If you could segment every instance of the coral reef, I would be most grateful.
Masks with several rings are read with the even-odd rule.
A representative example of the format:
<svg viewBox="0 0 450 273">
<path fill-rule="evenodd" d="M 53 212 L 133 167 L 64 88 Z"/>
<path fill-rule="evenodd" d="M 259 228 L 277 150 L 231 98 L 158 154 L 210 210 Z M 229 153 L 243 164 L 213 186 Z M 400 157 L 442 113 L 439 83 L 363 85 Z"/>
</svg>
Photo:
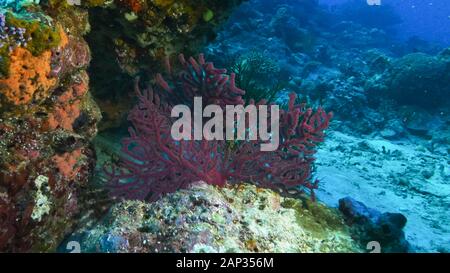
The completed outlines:
<svg viewBox="0 0 450 273">
<path fill-rule="evenodd" d="M 256 101 L 265 100 L 269 103 L 273 101 L 276 97 L 277 93 L 283 89 L 287 83 L 286 81 L 280 79 L 281 75 L 281 69 L 278 63 L 265 53 L 257 50 L 253 50 L 242 55 L 230 56 L 225 67 L 229 67 L 229 71 L 236 74 L 236 84 L 246 92 L 243 97 L 247 102 L 251 99 Z"/>
<path fill-rule="evenodd" d="M 0 27 L 1 25 L 0 34 L 1 42 L 0 47 L 2 48 L 8 45 L 9 45 L 8 50 L 11 51 L 17 47 L 22 45 L 26 46 L 28 40 L 32 38 L 31 37 L 25 38 L 24 35 L 26 29 L 22 28 L 17 28 L 13 26 L 7 26 L 6 23 L 6 17 L 4 14 L 0 14 Z"/>
<path fill-rule="evenodd" d="M 380 93 L 380 91 L 391 97 L 400 104 L 415 105 L 430 109 L 441 106 L 448 101 L 441 99 L 450 96 L 450 71 L 449 67 L 450 62 L 441 57 L 443 55 L 432 56 L 422 53 L 413 53 L 402 57 L 392 62 L 381 76 L 381 83 L 377 82 L 378 86 L 385 87 L 380 90 L 372 90 L 370 91 Z"/>
<path fill-rule="evenodd" d="M 17 105 L 22 104 L 27 104 L 33 100 L 41 101 L 49 96 L 49 92 L 56 86 L 56 79 L 50 77 L 50 73 L 51 69 L 50 65 L 51 59 L 51 52 L 49 51 L 43 53 L 42 55 L 35 57 L 26 49 L 18 48 L 11 53 L 10 59 L 9 74 L 7 78 L 0 80 L 0 84 L 2 91 L 2 95 L 6 98 L 7 102 Z"/>
<path fill-rule="evenodd" d="M 71 153 L 71 159 L 65 163 L 66 158 L 59 158 L 61 148 L 68 150 L 73 149 L 68 145 L 74 137 L 59 131 L 49 133 L 44 131 L 39 126 L 39 120 L 29 118 L 19 122 L 13 119 L 9 119 L 3 122 L 0 132 L 1 137 L 0 146 L 2 150 L 1 155 L 0 191 L 3 201 L 1 210 L 9 211 L 6 215 L 13 213 L 11 217 L 0 223 L 0 228 L 3 232 L 6 227 L 10 232 L 6 240 L 0 243 L 1 251 L 13 251 L 17 252 L 30 251 L 52 251 L 70 228 L 79 209 L 76 204 L 80 186 L 86 183 L 92 171 L 93 161 L 93 151 L 79 144 L 80 148 Z M 67 164 L 76 161 L 77 169 L 73 169 Z M 60 143 L 50 141 L 59 139 Z"/>
<path fill-rule="evenodd" d="M 370 7 L 363 1 L 349 4 L 343 9 L 337 6 L 319 7 L 317 1 L 263 0 L 252 0 L 239 7 L 215 40 L 207 47 L 206 54 L 219 65 L 221 56 L 242 56 L 257 51 L 274 60 L 280 69 L 279 78 L 287 82 L 275 97 L 274 102 L 282 104 L 289 100 L 289 93 L 295 92 L 310 105 L 320 105 L 334 113 L 327 140 L 316 155 L 316 175 L 322 180 L 317 191 L 318 199 L 330 206 L 336 206 L 339 199 L 349 195 L 380 211 L 397 211 L 409 218 L 404 233 L 413 250 L 431 252 L 448 252 L 448 243 L 441 236 L 448 234 L 448 218 L 444 213 L 448 208 L 448 185 L 449 126 L 448 81 L 449 55 L 448 43 L 439 44 L 422 38 L 412 37 L 406 41 L 401 41 L 393 29 L 404 30 L 402 25 L 397 25 L 399 17 L 386 7 Z M 262 86 L 264 92 L 272 87 L 269 83 Z M 312 35 L 307 39 L 301 33 Z M 297 37 L 291 40 L 290 32 Z"/>
<path fill-rule="evenodd" d="M 286 45 L 293 51 L 309 52 L 312 48 L 314 44 L 314 36 L 308 29 L 302 28 L 302 24 L 297 16 L 294 16 L 293 11 L 289 5 L 284 5 L 279 7 L 276 12 L 270 23 L 271 29 L 275 37 L 278 37 L 283 40 Z"/>
<path fill-rule="evenodd" d="M 90 60 L 90 52 L 82 37 L 66 31 L 65 25 L 47 16 L 43 10 L 29 2 L 34 11 L 29 11 L 21 6 L 1 11 L 2 45 L 0 52 L 1 58 L 0 95 L 0 186 L 2 220 L 0 224 L 0 251 L 4 252 L 53 251 L 65 235 L 69 232 L 76 222 L 76 216 L 83 205 L 78 202 L 92 173 L 95 162 L 94 152 L 88 143 L 97 133 L 96 125 L 100 118 L 99 110 L 89 94 L 89 77 L 85 72 Z"/>
<path fill-rule="evenodd" d="M 11 62 L 10 58 L 10 54 L 19 49 L 24 49 L 35 58 L 45 53 L 49 56 L 49 50 L 61 44 L 60 37 L 61 31 L 60 26 L 57 26 L 50 20 L 41 13 L 26 14 L 20 13 L 16 14 L 8 10 L 5 11 L 1 8 L 0 26 L 2 34 L 0 53 L 0 75 L 5 77 L 9 75 L 10 70 L 14 71 L 14 68 L 9 67 Z M 26 53 L 20 52 L 17 54 L 24 54 Z"/>
<path fill-rule="evenodd" d="M 157 89 L 149 88 L 143 92 L 139 90 L 138 81 L 135 87 L 140 103 L 130 111 L 129 119 L 134 127 L 129 129 L 130 137 L 124 139 L 120 164 L 105 169 L 109 177 L 113 195 L 124 198 L 154 200 L 162 195 L 187 186 L 194 181 L 202 180 L 210 184 L 223 186 L 229 180 L 234 182 L 249 181 L 261 186 L 280 190 L 285 193 L 291 192 L 302 193 L 307 191 L 314 200 L 314 191 L 318 186 L 318 181 L 312 181 L 312 165 L 314 161 L 315 147 L 324 140 L 324 131 L 328 127 L 332 114 L 327 114 L 320 106 L 316 111 L 301 104 L 296 104 L 297 95 L 291 94 L 287 109 L 280 112 L 280 143 L 278 149 L 273 152 L 260 151 L 259 144 L 263 141 L 248 139 L 234 142 L 230 148 L 230 142 L 218 140 L 187 140 L 175 141 L 170 134 L 173 121 L 170 117 L 170 103 L 177 104 L 182 103 L 192 105 L 194 96 L 201 96 L 206 104 L 227 105 L 240 105 L 244 103 L 241 97 L 245 92 L 234 85 L 235 74 L 223 75 L 227 71 L 214 68 L 213 64 L 205 62 L 203 55 L 199 56 L 198 61 L 191 57 L 188 63 L 181 54 L 180 61 L 183 67 L 181 71 L 171 73 L 171 83 L 166 82 L 160 74 L 156 75 Z M 172 68 L 167 61 L 167 71 L 172 72 Z M 262 100 L 258 105 L 266 103 Z M 163 98 L 158 95 L 162 92 Z"/>
<path fill-rule="evenodd" d="M 91 185 L 89 181 L 94 172 L 96 157 L 91 142 L 97 134 L 97 124 L 101 118 L 101 113 L 94 99 L 107 89 L 115 108 L 122 107 L 125 114 L 132 101 L 123 89 L 109 90 L 109 83 L 101 91 L 97 88 L 103 84 L 99 79 L 109 72 L 108 67 L 117 65 L 117 70 L 104 78 L 112 84 L 111 77 L 127 74 L 133 75 L 149 67 L 142 67 L 144 59 L 149 64 L 157 64 L 164 54 L 180 50 L 193 50 L 210 38 L 231 9 L 242 1 L 210 1 L 200 4 L 196 1 L 113 1 L 93 0 L 74 2 L 64 0 L 30 1 L 8 1 L 0 1 L 0 226 L 0 252 L 54 251 L 64 236 L 71 231 L 81 210 L 98 206 L 92 200 Z M 116 36 L 105 32 L 107 39 L 100 42 L 94 39 L 110 24 L 118 24 Z M 94 61 L 89 76 L 87 72 L 92 56 L 99 57 L 101 51 L 114 54 Z M 102 126 L 121 124 L 115 120 Z M 107 50 L 110 44 L 114 46 L 111 52 Z M 107 115 L 119 119 L 120 115 Z M 85 39 L 89 42 L 97 41 L 89 46 Z M 170 51 L 164 52 L 163 47 Z"/>
<path fill-rule="evenodd" d="M 157 95 L 161 96 L 168 103 L 172 105 L 183 104 L 193 106 L 194 97 L 201 97 L 205 104 L 214 104 L 223 107 L 227 105 L 235 105 L 244 104 L 242 97 L 246 92 L 235 85 L 236 74 L 232 73 L 228 76 L 225 69 L 218 69 L 214 67 L 213 63 L 206 61 L 203 54 L 200 54 L 197 61 L 191 56 L 187 61 L 183 54 L 179 54 L 179 60 L 181 68 L 180 72 L 173 68 L 168 57 L 165 61 L 166 70 L 171 83 L 169 83 L 163 78 L 162 74 L 158 73 L 155 80 L 157 84 L 158 89 L 156 89 Z"/>
<path fill-rule="evenodd" d="M 227 1 L 216 0 L 210 1 L 185 0 L 179 1 L 152 1 L 130 0 L 116 0 L 113 5 L 104 4 L 105 8 L 98 8 L 90 9 L 90 23 L 93 27 L 87 37 L 88 43 L 97 45 L 92 49 L 93 61 L 90 68 L 90 73 L 93 78 L 92 92 L 99 102 L 101 109 L 107 113 L 109 103 L 120 104 L 124 102 L 130 106 L 129 91 L 133 89 L 130 83 L 136 75 L 153 75 L 161 69 L 161 64 L 166 56 L 173 56 L 181 52 L 188 54 L 200 52 L 205 44 L 213 39 L 222 22 L 227 18 L 231 11 L 243 1 L 239 0 Z M 105 120 L 112 125 L 123 125 L 126 120 L 126 115 L 113 115 L 105 115 Z M 106 99 L 111 102 L 103 104 Z M 109 75 L 116 75 L 112 79 Z"/>
<path fill-rule="evenodd" d="M 243 253 L 270 252 L 292 253 L 335 252 L 364 252 L 363 248 L 353 239 L 349 228 L 345 225 L 343 216 L 335 209 L 331 209 L 321 204 L 284 197 L 273 191 L 259 188 L 249 184 L 220 188 L 201 182 L 192 185 L 187 189 L 170 194 L 153 203 L 146 203 L 138 201 L 125 201 L 114 205 L 106 216 L 99 222 L 78 230 L 65 241 L 78 241 L 82 247 L 81 252 L 101 252 L 166 253 L 176 252 L 199 253 L 235 252 Z M 61 244 L 64 251 L 66 243 Z"/>
<path fill-rule="evenodd" d="M 317 0 L 21 0 L 0 0 L 0 252 L 33 252 L 66 251 L 67 241 L 80 241 L 83 252 L 365 252 L 367 242 L 377 241 L 384 252 L 448 252 L 450 173 L 449 164 L 450 144 L 450 49 L 448 43 L 438 44 L 416 36 L 403 41 L 395 29 L 403 30 L 396 15 L 388 5 L 369 6 L 363 1 L 349 1 L 347 5 L 327 8 Z M 174 120 L 170 116 L 171 107 L 179 103 L 192 105 L 193 96 L 201 96 L 206 104 L 261 105 L 279 104 L 281 108 L 280 147 L 275 152 L 260 152 L 261 142 L 249 139 L 232 141 L 173 141 L 169 134 Z M 229 70 L 217 69 L 201 55 L 198 59 L 174 56 L 180 52 L 190 55 L 201 51 L 217 65 Z M 335 113 L 332 124 L 329 115 L 318 104 Z M 436 10 L 436 2 L 426 8 Z M 127 117 L 132 126 L 127 133 Z M 134 78 L 140 79 L 133 88 Z"/>
</svg>

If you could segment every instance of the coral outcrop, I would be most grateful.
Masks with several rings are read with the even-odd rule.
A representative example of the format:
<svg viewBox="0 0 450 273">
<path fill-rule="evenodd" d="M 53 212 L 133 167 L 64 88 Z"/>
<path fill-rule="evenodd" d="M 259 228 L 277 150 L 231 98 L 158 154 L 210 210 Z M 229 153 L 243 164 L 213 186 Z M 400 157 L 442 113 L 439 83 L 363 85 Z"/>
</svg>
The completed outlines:
<svg viewBox="0 0 450 273">
<path fill-rule="evenodd" d="M 336 209 L 331 209 L 321 204 L 309 201 L 282 197 L 276 192 L 247 184 L 236 186 L 220 188 L 199 182 L 186 189 L 168 195 L 153 203 L 145 203 L 138 201 L 127 201 L 114 205 L 102 221 L 79 230 L 66 240 L 80 242 L 82 252 L 118 252 L 151 253 L 193 252 L 200 253 L 235 252 L 253 253 L 260 252 L 295 253 L 330 252 L 363 252 L 364 250 L 352 237 L 349 229 L 344 223 L 343 215 Z M 66 242 L 60 247 L 65 250 Z"/>
<path fill-rule="evenodd" d="M 214 31 L 240 1 L 163 1 L 119 0 L 115 1 L 93 0 L 82 1 L 50 0 L 43 1 L 33 0 L 13 1 L 5 0 L 0 2 L 0 252 L 54 251 L 62 238 L 71 230 L 89 192 L 86 188 L 94 169 L 96 158 L 91 142 L 97 133 L 97 125 L 102 115 L 94 99 L 106 94 L 112 99 L 105 102 L 104 115 L 113 121 L 102 127 L 120 124 L 122 115 L 109 115 L 109 109 L 122 109 L 125 114 L 130 104 L 130 96 L 119 86 L 112 88 L 123 75 L 128 76 L 125 86 L 131 82 L 131 77 L 143 70 L 151 72 L 144 64 L 157 64 L 164 55 L 179 51 L 196 50 L 198 46 L 214 36 Z M 96 58 L 88 72 L 92 57 Z M 114 27 L 113 34 L 109 28 L 112 23 Z"/>
<path fill-rule="evenodd" d="M 66 30 L 65 24 L 49 17 L 37 6 L 33 6 L 33 13 L 20 6 L 13 9 L 0 10 L 4 18 L 0 27 L 11 37 L 14 31 L 19 33 L 26 41 L 15 38 L 3 39 L 3 46 L 0 50 L 1 59 L 0 93 L 0 208 L 1 215 L 0 230 L 0 251 L 12 252 L 43 251 L 53 251 L 65 235 L 71 230 L 81 206 L 79 200 L 82 193 L 81 188 L 86 186 L 95 164 L 95 153 L 88 144 L 97 133 L 96 125 L 100 118 L 100 113 L 89 93 L 89 79 L 86 69 L 90 61 L 90 52 L 82 37 Z"/>
<path fill-rule="evenodd" d="M 448 101 L 444 99 L 450 97 L 450 62 L 441 56 L 445 55 L 432 56 L 422 53 L 413 53 L 400 58 L 392 63 L 382 77 L 387 88 L 386 93 L 401 104 L 417 105 L 428 109 L 439 106 L 445 105 Z"/>
<path fill-rule="evenodd" d="M 90 73 L 93 78 L 92 91 L 104 113 L 105 125 L 112 127 L 118 127 L 126 121 L 126 112 L 118 115 L 108 106 L 112 103 L 132 105 L 128 91 L 133 89 L 130 83 L 135 76 L 153 75 L 161 69 L 161 65 L 166 56 L 175 56 L 181 52 L 190 55 L 200 52 L 205 44 L 215 38 L 217 31 L 233 9 L 243 1 L 239 0 L 224 1 L 218 0 L 207 1 L 187 0 L 176 1 L 172 0 L 156 0 L 152 1 L 134 0 L 117 0 L 115 1 L 108 1 L 100 8 L 89 9 L 90 17 L 91 31 L 87 37 L 88 43 L 97 45 L 93 49 L 93 61 L 90 68 Z"/>
</svg>

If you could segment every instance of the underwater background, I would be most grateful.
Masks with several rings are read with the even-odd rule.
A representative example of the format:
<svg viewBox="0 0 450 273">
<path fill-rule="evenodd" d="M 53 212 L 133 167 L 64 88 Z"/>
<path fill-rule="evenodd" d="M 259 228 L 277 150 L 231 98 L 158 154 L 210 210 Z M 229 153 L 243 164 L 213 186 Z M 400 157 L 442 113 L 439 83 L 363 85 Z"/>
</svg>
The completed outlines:
<svg viewBox="0 0 450 273">
<path fill-rule="evenodd" d="M 0 252 L 372 252 L 450 252 L 450 2 L 446 0 L 379 0 L 380 5 L 371 5 L 376 0 L 79 0 L 0 0 Z M 260 154 L 251 141 L 217 142 L 174 142 L 170 136 L 170 107 L 180 103 L 191 105 L 194 94 L 202 96 L 205 101 L 218 104 L 275 103 L 282 107 L 281 148 L 274 153 Z"/>
<path fill-rule="evenodd" d="M 386 0 L 381 2 L 384 5 L 392 7 L 400 21 L 395 25 L 396 35 L 392 38 L 406 40 L 414 36 L 419 37 L 427 41 L 440 43 L 443 46 L 448 45 L 450 37 L 448 19 L 449 9 L 448 4 L 444 1 L 431 1 L 409 0 Z M 342 0 L 324 0 L 319 2 L 330 7 L 347 3 L 352 1 Z M 377 21 L 384 21 L 383 17 L 373 18 Z"/>
</svg>

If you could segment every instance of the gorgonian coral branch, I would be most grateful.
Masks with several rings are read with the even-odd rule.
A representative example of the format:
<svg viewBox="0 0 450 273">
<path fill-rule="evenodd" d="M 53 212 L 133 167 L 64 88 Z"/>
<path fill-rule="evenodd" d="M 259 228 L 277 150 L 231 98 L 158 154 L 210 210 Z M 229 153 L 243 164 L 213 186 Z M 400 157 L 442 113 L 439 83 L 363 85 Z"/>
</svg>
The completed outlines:
<svg viewBox="0 0 450 273">
<path fill-rule="evenodd" d="M 312 179 L 312 168 L 317 145 L 324 141 L 324 131 L 328 126 L 332 115 L 321 108 L 314 110 L 302 104 L 296 104 L 296 95 L 291 93 L 287 109 L 280 112 L 280 144 L 278 150 L 271 152 L 264 152 L 259 149 L 262 141 L 249 139 L 229 142 L 221 140 L 208 141 L 204 140 L 186 140 L 176 141 L 172 139 L 171 128 L 173 121 L 170 116 L 171 106 L 178 102 L 190 105 L 194 96 L 200 96 L 209 103 L 214 103 L 221 106 L 243 104 L 241 95 L 243 91 L 234 86 L 233 76 L 222 75 L 226 70 L 216 69 L 211 63 L 206 63 L 201 54 L 198 61 L 191 58 L 187 62 L 181 54 L 180 61 L 183 67 L 182 72 L 174 73 L 168 61 L 166 66 L 172 80 L 168 82 L 160 74 L 155 78 L 159 92 L 155 92 L 151 87 L 141 91 L 136 80 L 135 89 L 139 102 L 130 112 L 129 119 L 133 126 L 129 130 L 130 136 L 123 140 L 122 156 L 119 164 L 105 168 L 106 173 L 110 180 L 111 193 L 115 196 L 125 198 L 154 200 L 161 195 L 186 187 L 194 182 L 202 180 L 209 184 L 222 186 L 226 183 L 251 182 L 263 187 L 279 190 L 287 194 L 296 194 L 306 192 L 314 199 L 314 191 L 318 185 L 318 181 Z M 255 105 L 265 105 L 266 101 L 260 101 Z M 159 96 L 162 91 L 163 99 Z M 253 100 L 249 104 L 256 104 Z"/>
<path fill-rule="evenodd" d="M 192 102 L 195 96 L 201 97 L 206 104 L 214 104 L 222 106 L 244 104 L 242 97 L 246 92 L 236 87 L 235 81 L 235 74 L 226 75 L 226 69 L 216 69 L 213 64 L 205 61 L 203 54 L 200 54 L 197 61 L 191 56 L 187 61 L 181 53 L 178 58 L 182 69 L 176 73 L 167 58 L 164 64 L 169 75 L 170 82 L 166 81 L 161 74 L 157 74 L 156 81 L 159 94 L 165 97 L 170 96 L 170 101 L 174 104 L 187 104 Z"/>
<path fill-rule="evenodd" d="M 120 164 L 110 169 L 106 167 L 106 173 L 110 179 L 113 194 L 119 197 L 154 200 L 162 194 L 175 191 L 176 189 L 183 188 L 196 181 L 202 180 L 212 184 L 223 185 L 224 180 L 216 170 L 218 158 L 218 146 L 216 142 L 200 141 L 177 141 L 173 140 L 170 133 L 172 122 L 170 116 L 170 106 L 162 105 L 159 97 L 151 88 L 141 92 L 136 81 L 136 91 L 140 103 L 130 112 L 129 119 L 134 126 L 129 129 L 130 137 L 124 139 L 122 143 L 122 151 L 123 155 Z"/>
<path fill-rule="evenodd" d="M 313 164 L 315 159 L 313 156 L 316 152 L 316 146 L 324 141 L 324 131 L 329 127 L 329 122 L 332 117 L 332 113 L 327 113 L 321 108 L 314 110 L 311 108 L 306 108 L 305 104 L 295 104 L 296 98 L 296 94 L 292 93 L 289 99 L 288 108 L 280 112 L 280 143 L 278 149 L 273 152 L 263 152 L 259 151 L 259 146 L 250 141 L 245 141 L 238 147 L 232 157 L 231 169 L 232 173 L 228 176 L 243 181 L 250 181 L 264 187 L 270 188 L 288 194 L 298 194 L 307 191 L 313 200 L 315 198 L 314 190 L 318 188 L 318 180 L 313 180 L 312 175 Z"/>
</svg>

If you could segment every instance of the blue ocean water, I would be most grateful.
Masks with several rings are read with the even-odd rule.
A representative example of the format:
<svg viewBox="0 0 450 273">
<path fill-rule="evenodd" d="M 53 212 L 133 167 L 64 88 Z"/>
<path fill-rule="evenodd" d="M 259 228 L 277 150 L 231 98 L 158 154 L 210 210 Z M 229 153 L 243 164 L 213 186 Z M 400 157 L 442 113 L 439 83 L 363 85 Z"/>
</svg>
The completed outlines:
<svg viewBox="0 0 450 273">
<path fill-rule="evenodd" d="M 405 39 L 415 36 L 428 41 L 440 43 L 444 45 L 450 45 L 450 1 L 446 0 L 380 0 L 381 6 L 390 6 L 400 17 L 402 21 L 396 27 L 398 38 Z M 350 2 L 358 2 L 364 4 L 368 0 L 320 0 L 321 4 L 329 6 L 338 6 Z M 376 10 L 379 6 L 371 6 L 372 10 Z M 379 17 L 378 20 L 383 20 L 383 17 Z"/>
</svg>

